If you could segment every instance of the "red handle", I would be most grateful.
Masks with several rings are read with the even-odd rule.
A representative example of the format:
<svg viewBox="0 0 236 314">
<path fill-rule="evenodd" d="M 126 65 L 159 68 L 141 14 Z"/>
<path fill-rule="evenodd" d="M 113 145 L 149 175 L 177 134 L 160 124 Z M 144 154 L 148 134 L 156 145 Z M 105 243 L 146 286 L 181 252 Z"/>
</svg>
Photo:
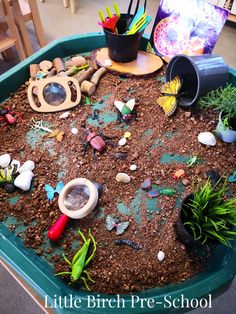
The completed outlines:
<svg viewBox="0 0 236 314">
<path fill-rule="evenodd" d="M 10 124 L 15 124 L 16 122 L 16 118 L 14 118 L 11 114 L 7 113 L 6 115 L 5 113 L 5 117 L 9 123 Z"/>
<path fill-rule="evenodd" d="M 51 241 L 55 242 L 59 240 L 61 237 L 63 233 L 67 223 L 69 219 L 69 217 L 64 214 L 62 214 L 56 222 L 50 229 L 48 232 L 48 237 Z"/>
</svg>

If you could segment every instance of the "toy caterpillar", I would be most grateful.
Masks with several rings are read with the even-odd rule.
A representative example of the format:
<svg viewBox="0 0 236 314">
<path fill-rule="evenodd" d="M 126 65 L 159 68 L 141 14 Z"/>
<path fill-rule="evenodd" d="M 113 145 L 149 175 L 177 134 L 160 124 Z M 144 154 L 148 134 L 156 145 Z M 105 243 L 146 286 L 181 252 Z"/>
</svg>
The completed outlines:
<svg viewBox="0 0 236 314">
<path fill-rule="evenodd" d="M 118 245 L 127 245 L 131 247 L 132 248 L 137 250 L 142 249 L 142 247 L 136 243 L 131 240 L 125 239 L 118 239 L 120 240 L 115 240 L 115 244 Z"/>
<path fill-rule="evenodd" d="M 176 192 L 175 191 L 174 189 L 166 188 L 168 189 L 164 189 L 159 192 L 163 195 L 172 195 Z"/>
</svg>

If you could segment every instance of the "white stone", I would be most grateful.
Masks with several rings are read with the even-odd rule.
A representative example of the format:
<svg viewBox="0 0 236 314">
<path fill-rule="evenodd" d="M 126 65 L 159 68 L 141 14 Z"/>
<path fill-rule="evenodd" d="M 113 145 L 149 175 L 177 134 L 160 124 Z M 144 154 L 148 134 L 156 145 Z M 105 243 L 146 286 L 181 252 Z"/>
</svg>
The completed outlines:
<svg viewBox="0 0 236 314">
<path fill-rule="evenodd" d="M 35 163 L 31 160 L 27 160 L 19 169 L 18 172 L 21 173 L 25 172 L 26 171 L 33 171 L 35 167 Z"/>
<path fill-rule="evenodd" d="M 137 165 L 133 164 L 130 166 L 130 170 L 133 171 L 137 170 Z"/>
<path fill-rule="evenodd" d="M 67 112 L 65 112 L 59 116 L 59 119 L 65 119 L 69 117 L 70 113 L 68 110 Z"/>
<path fill-rule="evenodd" d="M 105 66 L 109 66 L 108 67 L 112 66 L 112 64 L 111 60 L 107 59 L 105 61 Z"/>
<path fill-rule="evenodd" d="M 77 132 L 79 132 L 77 128 L 72 128 L 71 131 L 71 133 L 75 135 L 79 133 Z"/>
<path fill-rule="evenodd" d="M 165 253 L 163 251 L 159 251 L 157 255 L 157 257 L 159 261 L 163 261 L 165 257 Z"/>
<path fill-rule="evenodd" d="M 214 135 L 210 132 L 202 132 L 200 133 L 199 133 L 198 137 L 198 141 L 203 144 L 205 145 L 214 146 L 216 145 L 216 139 Z"/>
<path fill-rule="evenodd" d="M 25 170 L 27 171 L 25 171 L 16 177 L 15 182 L 14 180 L 14 185 L 24 191 L 28 191 L 30 189 L 31 185 L 32 179 L 34 175 L 31 171 Z"/>
<path fill-rule="evenodd" d="M 125 138 L 121 138 L 118 143 L 119 146 L 123 146 L 127 143 L 127 139 Z"/>
<path fill-rule="evenodd" d="M 1 168 L 5 168 L 10 164 L 11 158 L 9 154 L 4 154 L 0 156 L 0 166 Z"/>
<path fill-rule="evenodd" d="M 129 183 L 131 180 L 130 176 L 128 174 L 124 173 L 118 173 L 116 176 L 116 181 L 124 183 Z"/>
<path fill-rule="evenodd" d="M 16 165 L 17 167 L 17 172 L 19 170 L 20 166 L 20 161 L 14 159 L 14 160 L 11 161 L 11 165 Z"/>
</svg>

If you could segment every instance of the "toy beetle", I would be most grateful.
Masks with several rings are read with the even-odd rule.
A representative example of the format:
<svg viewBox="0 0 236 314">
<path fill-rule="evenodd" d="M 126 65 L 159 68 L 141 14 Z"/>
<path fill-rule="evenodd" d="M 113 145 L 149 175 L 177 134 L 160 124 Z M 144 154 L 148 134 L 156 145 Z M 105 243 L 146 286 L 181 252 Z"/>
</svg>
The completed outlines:
<svg viewBox="0 0 236 314">
<path fill-rule="evenodd" d="M 107 143 L 111 145 L 112 147 L 115 144 L 110 141 L 111 137 L 110 137 L 103 135 L 101 131 L 97 132 L 89 132 L 85 127 L 84 129 L 85 131 L 87 136 L 86 138 L 86 142 L 80 139 L 81 143 L 85 146 L 84 147 L 83 155 L 85 155 L 88 147 L 90 145 L 93 149 L 93 153 L 95 161 L 96 159 L 96 152 L 101 152 L 105 150 Z"/>
<path fill-rule="evenodd" d="M 0 108 L 0 121 L 6 122 L 4 123 L 6 124 L 10 124 L 12 125 L 16 123 L 17 119 L 18 118 L 21 123 L 23 120 L 18 112 L 12 111 L 8 108 Z"/>
<path fill-rule="evenodd" d="M 136 119 L 136 111 L 134 110 L 135 104 L 135 99 L 130 99 L 128 102 L 124 103 L 120 101 L 115 101 L 114 104 L 118 110 L 119 111 L 117 119 L 118 121 L 122 121 L 122 120 L 127 123 L 134 119 Z"/>
</svg>

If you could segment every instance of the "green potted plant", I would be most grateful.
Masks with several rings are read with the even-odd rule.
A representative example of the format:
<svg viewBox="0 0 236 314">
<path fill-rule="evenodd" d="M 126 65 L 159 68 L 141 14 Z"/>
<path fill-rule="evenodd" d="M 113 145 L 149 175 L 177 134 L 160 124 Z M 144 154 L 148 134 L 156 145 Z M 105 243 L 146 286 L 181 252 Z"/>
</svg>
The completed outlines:
<svg viewBox="0 0 236 314">
<path fill-rule="evenodd" d="M 232 240 L 236 240 L 236 233 L 233 229 L 236 225 L 236 198 L 225 199 L 226 179 L 220 188 L 220 180 L 216 185 L 212 186 L 209 180 L 204 184 L 198 183 L 197 189 L 183 200 L 178 220 L 176 224 L 176 232 L 178 237 L 181 242 L 188 246 L 193 246 L 214 243 L 221 243 L 227 246 L 231 246 L 230 241 Z"/>
<path fill-rule="evenodd" d="M 205 108 L 213 108 L 220 111 L 219 117 L 219 121 L 216 129 L 216 133 L 219 138 L 223 141 L 227 143 L 232 143 L 236 142 L 236 88 L 229 84 L 224 88 L 220 88 L 212 91 L 205 96 L 200 99 L 199 102 L 200 107 Z"/>
</svg>

